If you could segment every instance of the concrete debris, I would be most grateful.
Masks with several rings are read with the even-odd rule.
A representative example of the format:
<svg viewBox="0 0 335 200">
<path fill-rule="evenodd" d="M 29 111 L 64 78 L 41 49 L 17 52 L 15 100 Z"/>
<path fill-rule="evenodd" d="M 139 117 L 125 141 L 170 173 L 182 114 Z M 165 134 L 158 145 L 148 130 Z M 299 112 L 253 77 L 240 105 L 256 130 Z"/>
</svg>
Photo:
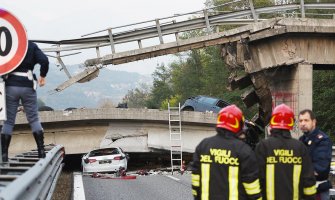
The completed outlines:
<svg viewBox="0 0 335 200">
<path fill-rule="evenodd" d="M 125 172 L 125 171 L 113 173 L 112 174 L 106 173 L 101 173 L 83 174 L 84 175 L 88 175 L 92 177 L 92 178 L 111 179 L 136 179 L 137 176 L 147 176 L 164 175 L 162 176 L 179 175 L 189 174 L 193 173 L 189 170 L 180 170 L 182 171 L 176 170 L 172 172 L 174 173 L 171 172 L 171 168 L 162 168 L 158 169 L 153 169 L 149 170 L 145 169 L 141 169 L 136 171 Z"/>
<path fill-rule="evenodd" d="M 136 176 L 130 175 L 128 175 L 118 176 L 117 173 L 113 174 L 108 174 L 98 173 L 94 173 L 90 176 L 93 178 L 108 179 L 128 179 L 126 180 L 132 179 L 136 179 Z"/>
</svg>

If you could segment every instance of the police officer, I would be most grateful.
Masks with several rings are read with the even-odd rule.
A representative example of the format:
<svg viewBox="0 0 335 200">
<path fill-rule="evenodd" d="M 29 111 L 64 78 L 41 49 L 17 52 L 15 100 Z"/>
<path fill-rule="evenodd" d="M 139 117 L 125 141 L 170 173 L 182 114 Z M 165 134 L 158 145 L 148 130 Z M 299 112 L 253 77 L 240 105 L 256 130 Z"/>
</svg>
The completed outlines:
<svg viewBox="0 0 335 200">
<path fill-rule="evenodd" d="M 1 133 L 2 157 L 4 162 L 8 162 L 8 150 L 10 143 L 16 116 L 18 106 L 21 101 L 36 142 L 38 150 L 38 155 L 40 159 L 45 157 L 43 134 L 43 130 L 38 115 L 37 95 L 36 92 L 37 83 L 41 86 L 45 85 L 45 80 L 49 67 L 49 62 L 46 56 L 38 47 L 35 43 L 28 41 L 28 49 L 24 59 L 20 65 L 15 70 L 4 77 L 6 93 L 6 109 L 7 119 L 4 123 Z M 35 64 L 40 64 L 40 77 L 38 80 L 33 72 Z"/>
<path fill-rule="evenodd" d="M 294 115 L 292 109 L 283 103 L 274 108 L 270 123 L 270 137 L 258 143 L 255 150 L 260 170 L 260 181 L 264 199 L 289 200 L 314 199 L 316 191 L 315 184 L 315 179 L 313 171 L 313 167 L 307 149 L 304 144 L 297 140 L 292 138 L 290 132 L 293 128 L 294 124 Z"/>
<path fill-rule="evenodd" d="M 217 120 L 217 135 L 203 139 L 196 148 L 191 166 L 192 174 L 192 191 L 194 199 L 209 200 L 221 200 L 228 199 L 232 200 L 243 199 L 261 199 L 261 194 L 258 176 L 258 168 L 255 155 L 251 148 L 238 138 L 244 123 L 244 118 L 240 109 L 236 105 L 231 105 L 224 108 L 219 112 Z"/>
<path fill-rule="evenodd" d="M 329 190 L 332 186 L 328 180 L 328 176 L 330 172 L 330 168 L 332 153 L 332 142 L 327 134 L 326 134 L 316 127 L 316 119 L 314 113 L 308 109 L 304 109 L 299 114 L 299 128 L 303 131 L 304 135 L 299 138 L 307 147 L 309 151 L 312 161 L 317 182 L 317 198 L 323 200 L 329 199 Z"/>
</svg>

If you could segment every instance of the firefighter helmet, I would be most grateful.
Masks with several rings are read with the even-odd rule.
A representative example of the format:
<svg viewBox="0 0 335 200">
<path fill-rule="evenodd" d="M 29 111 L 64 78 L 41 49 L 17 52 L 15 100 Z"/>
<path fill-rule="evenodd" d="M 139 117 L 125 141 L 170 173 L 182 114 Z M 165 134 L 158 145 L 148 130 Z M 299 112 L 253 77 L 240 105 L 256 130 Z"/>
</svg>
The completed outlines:
<svg viewBox="0 0 335 200">
<path fill-rule="evenodd" d="M 225 107 L 218 113 L 217 124 L 216 128 L 222 128 L 231 131 L 236 134 L 240 132 L 243 127 L 244 121 L 244 117 L 242 111 L 235 105 L 230 105 L 226 107 Z"/>
<path fill-rule="evenodd" d="M 270 127 L 272 128 L 279 129 L 292 130 L 294 125 L 294 114 L 292 109 L 286 105 L 285 104 L 281 104 L 277 106 L 276 106 L 273 111 L 270 123 Z"/>
</svg>

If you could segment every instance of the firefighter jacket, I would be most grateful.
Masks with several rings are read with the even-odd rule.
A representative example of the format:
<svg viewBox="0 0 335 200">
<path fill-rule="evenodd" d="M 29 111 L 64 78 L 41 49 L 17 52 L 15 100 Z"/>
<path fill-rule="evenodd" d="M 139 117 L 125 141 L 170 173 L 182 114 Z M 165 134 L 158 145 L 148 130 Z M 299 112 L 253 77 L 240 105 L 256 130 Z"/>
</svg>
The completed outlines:
<svg viewBox="0 0 335 200">
<path fill-rule="evenodd" d="M 226 200 L 261 199 L 261 194 L 258 176 L 258 171 L 255 154 L 247 144 L 237 138 L 235 134 L 224 129 L 217 128 L 218 134 L 214 136 L 203 139 L 196 148 L 191 166 L 192 170 L 192 192 L 195 200 Z"/>
<path fill-rule="evenodd" d="M 316 191 L 315 183 L 316 184 L 312 163 L 307 149 L 304 144 L 297 140 L 292 138 L 290 132 L 286 130 L 272 129 L 271 136 L 267 139 L 263 140 L 257 145 L 255 150 L 260 170 L 260 183 L 263 194 L 263 198 L 268 200 L 272 199 L 279 200 L 298 200 L 303 198 L 306 199 L 314 199 Z"/>
<path fill-rule="evenodd" d="M 325 134 L 325 133 L 318 129 L 316 129 L 310 133 L 305 133 L 300 139 L 307 147 L 309 151 L 312 161 L 314 167 L 314 171 L 317 173 L 316 177 L 317 181 L 323 181 L 328 179 L 328 176 L 330 172 L 330 167 L 332 156 L 332 142 L 329 137 L 329 136 Z"/>
</svg>

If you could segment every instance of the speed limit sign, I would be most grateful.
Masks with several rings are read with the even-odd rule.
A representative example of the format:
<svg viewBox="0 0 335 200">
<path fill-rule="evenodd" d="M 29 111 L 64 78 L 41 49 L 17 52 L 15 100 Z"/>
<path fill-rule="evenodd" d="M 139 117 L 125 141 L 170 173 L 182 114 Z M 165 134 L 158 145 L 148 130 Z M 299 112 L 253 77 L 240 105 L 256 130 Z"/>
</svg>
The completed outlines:
<svg viewBox="0 0 335 200">
<path fill-rule="evenodd" d="M 6 74 L 16 69 L 23 60 L 27 51 L 28 44 L 27 35 L 24 27 L 16 17 L 9 12 L 1 8 L 0 9 L 0 75 Z M 0 120 L 6 120 L 6 114 L 5 89 L 4 82 L 0 81 Z"/>
<path fill-rule="evenodd" d="M 1 8 L 0 9 L 0 75 L 6 74 L 16 69 L 23 60 L 27 51 L 28 43 L 26 31 L 24 27 L 16 17 L 9 12 Z"/>
</svg>

